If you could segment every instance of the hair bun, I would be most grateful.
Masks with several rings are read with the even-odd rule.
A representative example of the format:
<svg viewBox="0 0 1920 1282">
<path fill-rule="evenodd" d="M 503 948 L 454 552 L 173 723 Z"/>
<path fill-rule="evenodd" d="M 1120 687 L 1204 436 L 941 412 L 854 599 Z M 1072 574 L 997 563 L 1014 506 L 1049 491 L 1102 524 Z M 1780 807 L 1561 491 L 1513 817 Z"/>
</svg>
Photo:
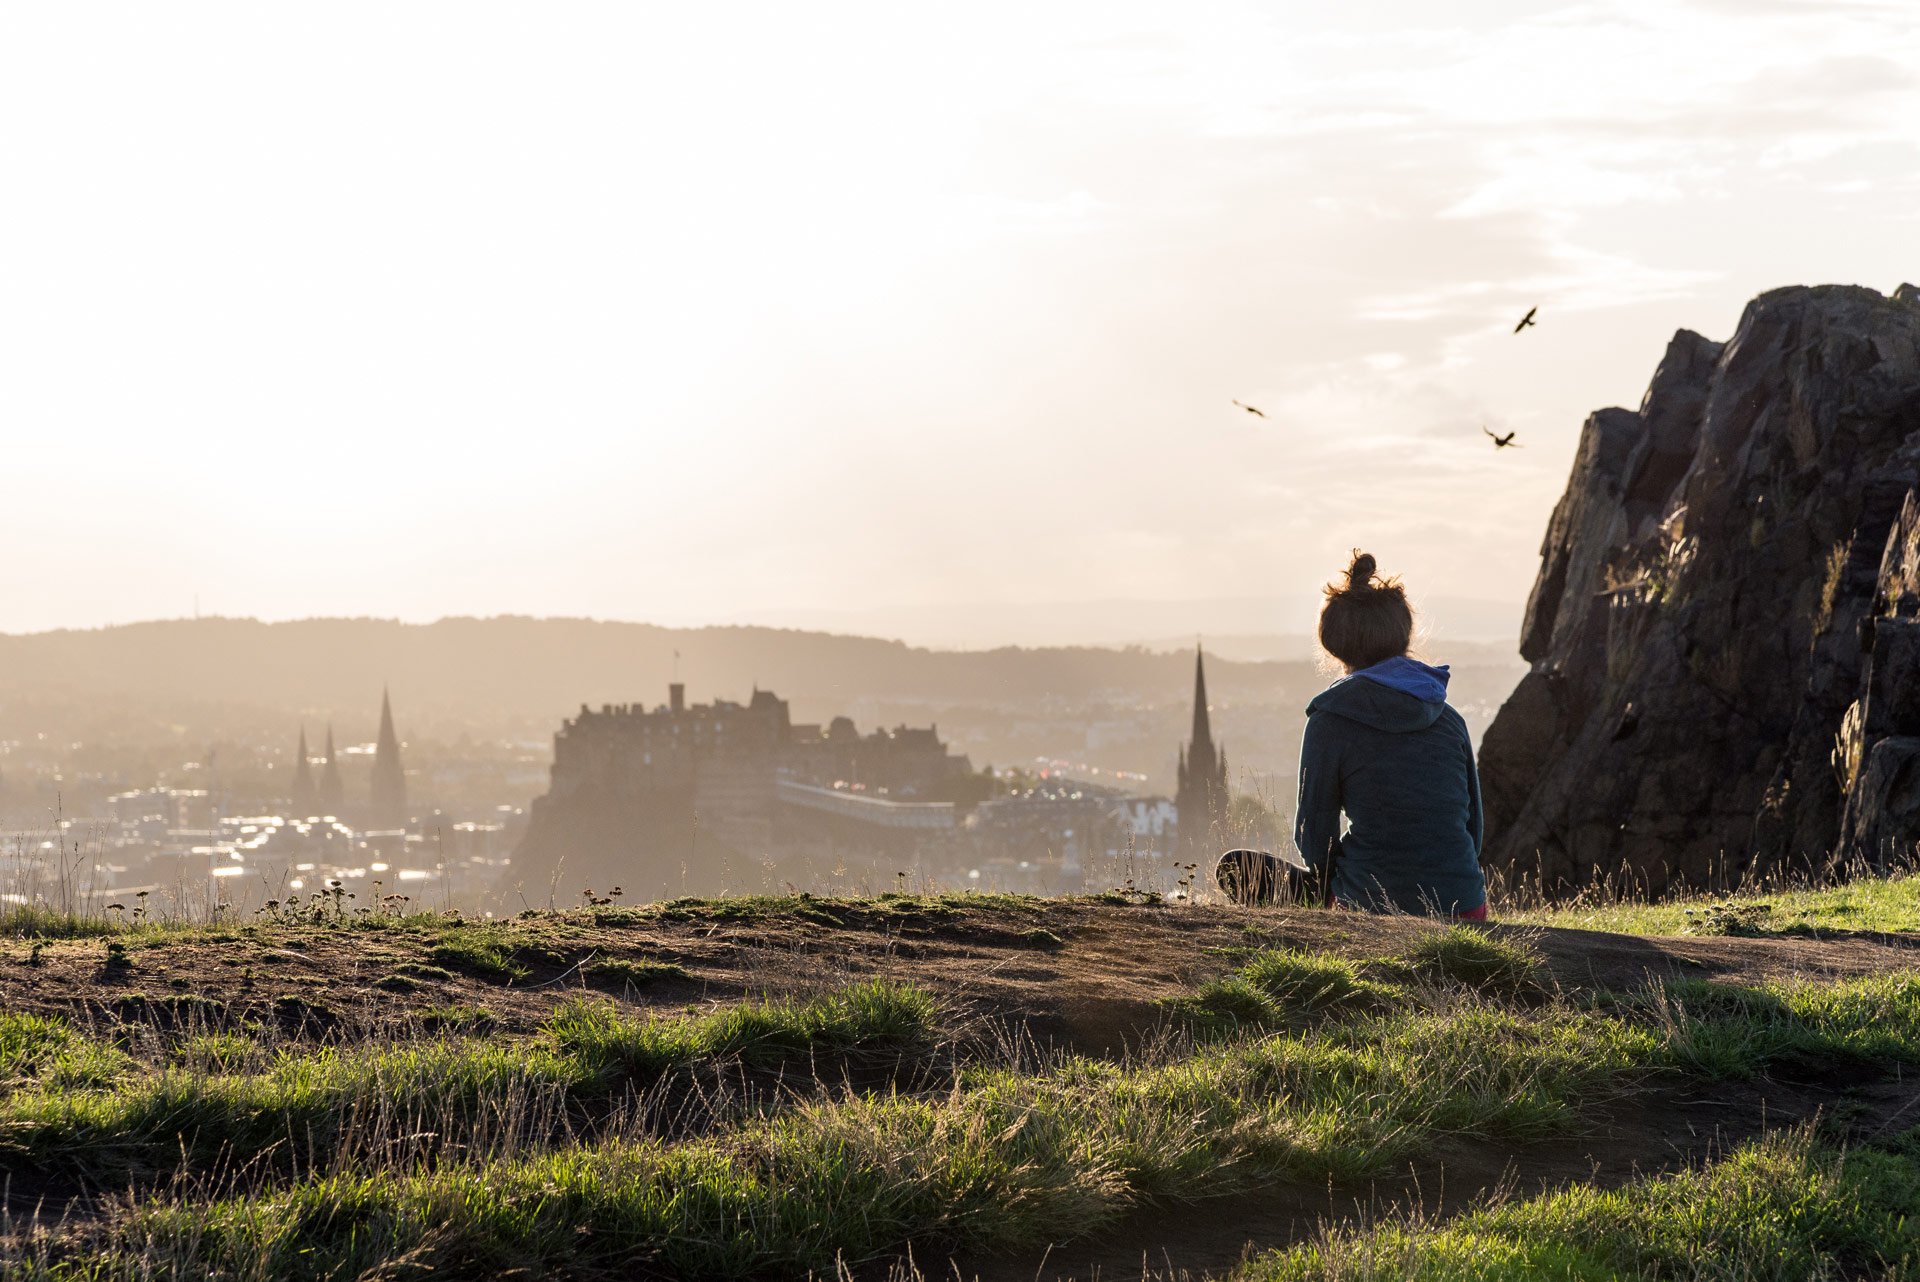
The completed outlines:
<svg viewBox="0 0 1920 1282">
<path fill-rule="evenodd" d="M 1377 562 L 1372 555 L 1356 549 L 1353 554 L 1353 560 L 1347 572 L 1347 591 L 1354 592 L 1367 590 L 1371 587 L 1377 567 Z"/>
</svg>

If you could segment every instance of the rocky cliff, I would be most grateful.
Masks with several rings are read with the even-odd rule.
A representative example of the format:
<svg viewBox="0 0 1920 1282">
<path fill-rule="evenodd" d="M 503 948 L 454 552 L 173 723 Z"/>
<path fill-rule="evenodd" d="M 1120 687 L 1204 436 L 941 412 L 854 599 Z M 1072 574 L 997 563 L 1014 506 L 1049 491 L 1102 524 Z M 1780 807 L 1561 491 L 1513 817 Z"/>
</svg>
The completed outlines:
<svg viewBox="0 0 1920 1282">
<path fill-rule="evenodd" d="M 1683 330 L 1670 343 L 1638 411 L 1603 409 L 1587 419 L 1567 489 L 1550 520 L 1520 649 L 1532 666 L 1485 735 L 1481 754 L 1490 869 L 1535 877 L 1562 890 L 1623 872 L 1656 892 L 1672 884 L 1708 886 L 1745 872 L 1910 854 L 1920 842 L 1920 289 L 1905 284 L 1889 298 L 1860 287 L 1785 288 L 1754 299 L 1724 345 Z"/>
</svg>

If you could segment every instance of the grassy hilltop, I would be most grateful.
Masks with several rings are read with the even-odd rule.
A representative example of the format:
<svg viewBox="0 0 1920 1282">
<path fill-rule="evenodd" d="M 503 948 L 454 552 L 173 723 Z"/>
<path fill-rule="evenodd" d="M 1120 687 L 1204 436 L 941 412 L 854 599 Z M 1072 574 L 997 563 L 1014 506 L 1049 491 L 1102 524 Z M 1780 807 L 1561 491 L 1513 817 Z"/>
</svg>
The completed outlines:
<svg viewBox="0 0 1920 1282">
<path fill-rule="evenodd" d="M 606 903 L 497 923 L 374 912 L 319 898 L 234 924 L 113 923 L 16 913 L 0 946 L 0 1159 L 10 1194 L 0 1267 L 21 1278 L 955 1277 L 1217 1276 L 1250 1279 L 1912 1276 L 1920 1273 L 1920 1120 L 1909 1074 L 1920 1049 L 1920 882 L 1898 879 L 1760 898 L 1546 913 L 1487 929 L 1337 913 L 1209 907 L 1126 893 L 1061 900 L 975 895 Z"/>
</svg>

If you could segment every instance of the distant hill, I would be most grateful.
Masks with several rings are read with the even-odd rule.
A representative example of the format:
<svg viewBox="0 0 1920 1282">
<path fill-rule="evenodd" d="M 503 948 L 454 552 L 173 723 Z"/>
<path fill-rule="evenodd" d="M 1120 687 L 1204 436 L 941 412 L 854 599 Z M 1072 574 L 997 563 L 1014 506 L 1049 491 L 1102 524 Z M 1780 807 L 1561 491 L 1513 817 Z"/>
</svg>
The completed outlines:
<svg viewBox="0 0 1920 1282">
<path fill-rule="evenodd" d="M 386 683 L 411 715 L 486 713 L 511 717 L 552 717 L 588 702 L 662 701 L 677 666 L 691 699 L 744 698 L 757 684 L 794 700 L 799 717 L 824 715 L 858 699 L 1041 703 L 1049 699 L 1080 701 L 1117 693 L 1169 698 L 1191 687 L 1191 651 L 1076 647 L 941 651 L 872 638 L 757 627 L 669 628 L 642 623 L 509 617 L 445 619 L 425 625 L 374 619 L 319 619 L 275 623 L 223 618 L 140 623 L 97 629 L 0 636 L 0 698 L 123 700 L 142 705 L 221 703 L 268 708 L 366 711 Z M 1307 660 L 1246 662 L 1215 658 L 1208 671 L 1216 698 L 1246 697 L 1316 679 Z"/>
<path fill-rule="evenodd" d="M 1156 638 L 1171 638 L 1171 649 L 1190 645 L 1193 637 L 1259 639 L 1297 638 L 1306 648 L 1319 603 L 1314 593 L 1295 598 L 1275 595 L 1167 600 L 1144 599 L 1059 600 L 1025 604 L 957 600 L 917 605 L 907 632 L 898 608 L 782 610 L 776 619 L 749 612 L 723 620 L 729 624 L 784 626 L 841 634 L 899 636 L 912 644 L 942 649 L 981 650 L 1009 644 L 1049 647 L 1121 647 L 1136 644 L 1165 649 Z M 1472 642 L 1494 644 L 1510 654 L 1520 626 L 1520 601 L 1418 594 L 1415 603 L 1423 624 L 1443 643 Z M 1301 657 L 1308 649 L 1300 648 L 1263 657 Z"/>
</svg>

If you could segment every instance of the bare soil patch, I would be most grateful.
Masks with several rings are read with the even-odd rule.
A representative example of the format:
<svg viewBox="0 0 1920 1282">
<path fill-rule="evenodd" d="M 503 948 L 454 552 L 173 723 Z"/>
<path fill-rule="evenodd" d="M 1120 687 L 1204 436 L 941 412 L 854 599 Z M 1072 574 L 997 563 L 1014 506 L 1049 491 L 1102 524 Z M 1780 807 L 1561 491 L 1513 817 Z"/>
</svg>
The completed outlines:
<svg viewBox="0 0 1920 1282">
<path fill-rule="evenodd" d="M 153 936 L 127 943 L 124 962 L 111 963 L 101 940 L 0 944 L 0 1006 L 10 1010 L 77 1015 L 90 1021 L 220 1024 L 253 1019 L 295 1037 L 352 1040 L 434 1030 L 436 1012 L 451 1006 L 485 1010 L 501 1032 L 527 1032 L 570 998 L 597 993 L 625 1007 L 667 1013 L 765 995 L 804 995 L 874 975 L 919 984 L 970 1015 L 1006 1022 L 1041 1045 L 1112 1056 L 1153 1035 L 1163 1019 L 1161 1003 L 1234 968 L 1257 948 L 1296 947 L 1361 959 L 1397 953 L 1435 925 L 1423 920 L 1336 912 L 1056 900 L 1024 906 L 987 905 L 920 919 L 849 913 L 659 917 L 630 910 L 608 914 L 578 912 L 507 924 L 502 932 L 525 973 L 508 979 L 434 961 L 440 940 L 461 929 L 261 925 L 245 930 Z M 1639 937 L 1578 930 L 1493 925 L 1492 932 L 1524 936 L 1542 952 L 1557 983 L 1569 990 L 1630 989 L 1677 976 L 1750 983 L 1793 977 L 1833 978 L 1920 965 L 1920 955 L 1905 936 Z M 607 963 L 668 964 L 682 971 L 635 983 L 599 976 Z"/>
</svg>

